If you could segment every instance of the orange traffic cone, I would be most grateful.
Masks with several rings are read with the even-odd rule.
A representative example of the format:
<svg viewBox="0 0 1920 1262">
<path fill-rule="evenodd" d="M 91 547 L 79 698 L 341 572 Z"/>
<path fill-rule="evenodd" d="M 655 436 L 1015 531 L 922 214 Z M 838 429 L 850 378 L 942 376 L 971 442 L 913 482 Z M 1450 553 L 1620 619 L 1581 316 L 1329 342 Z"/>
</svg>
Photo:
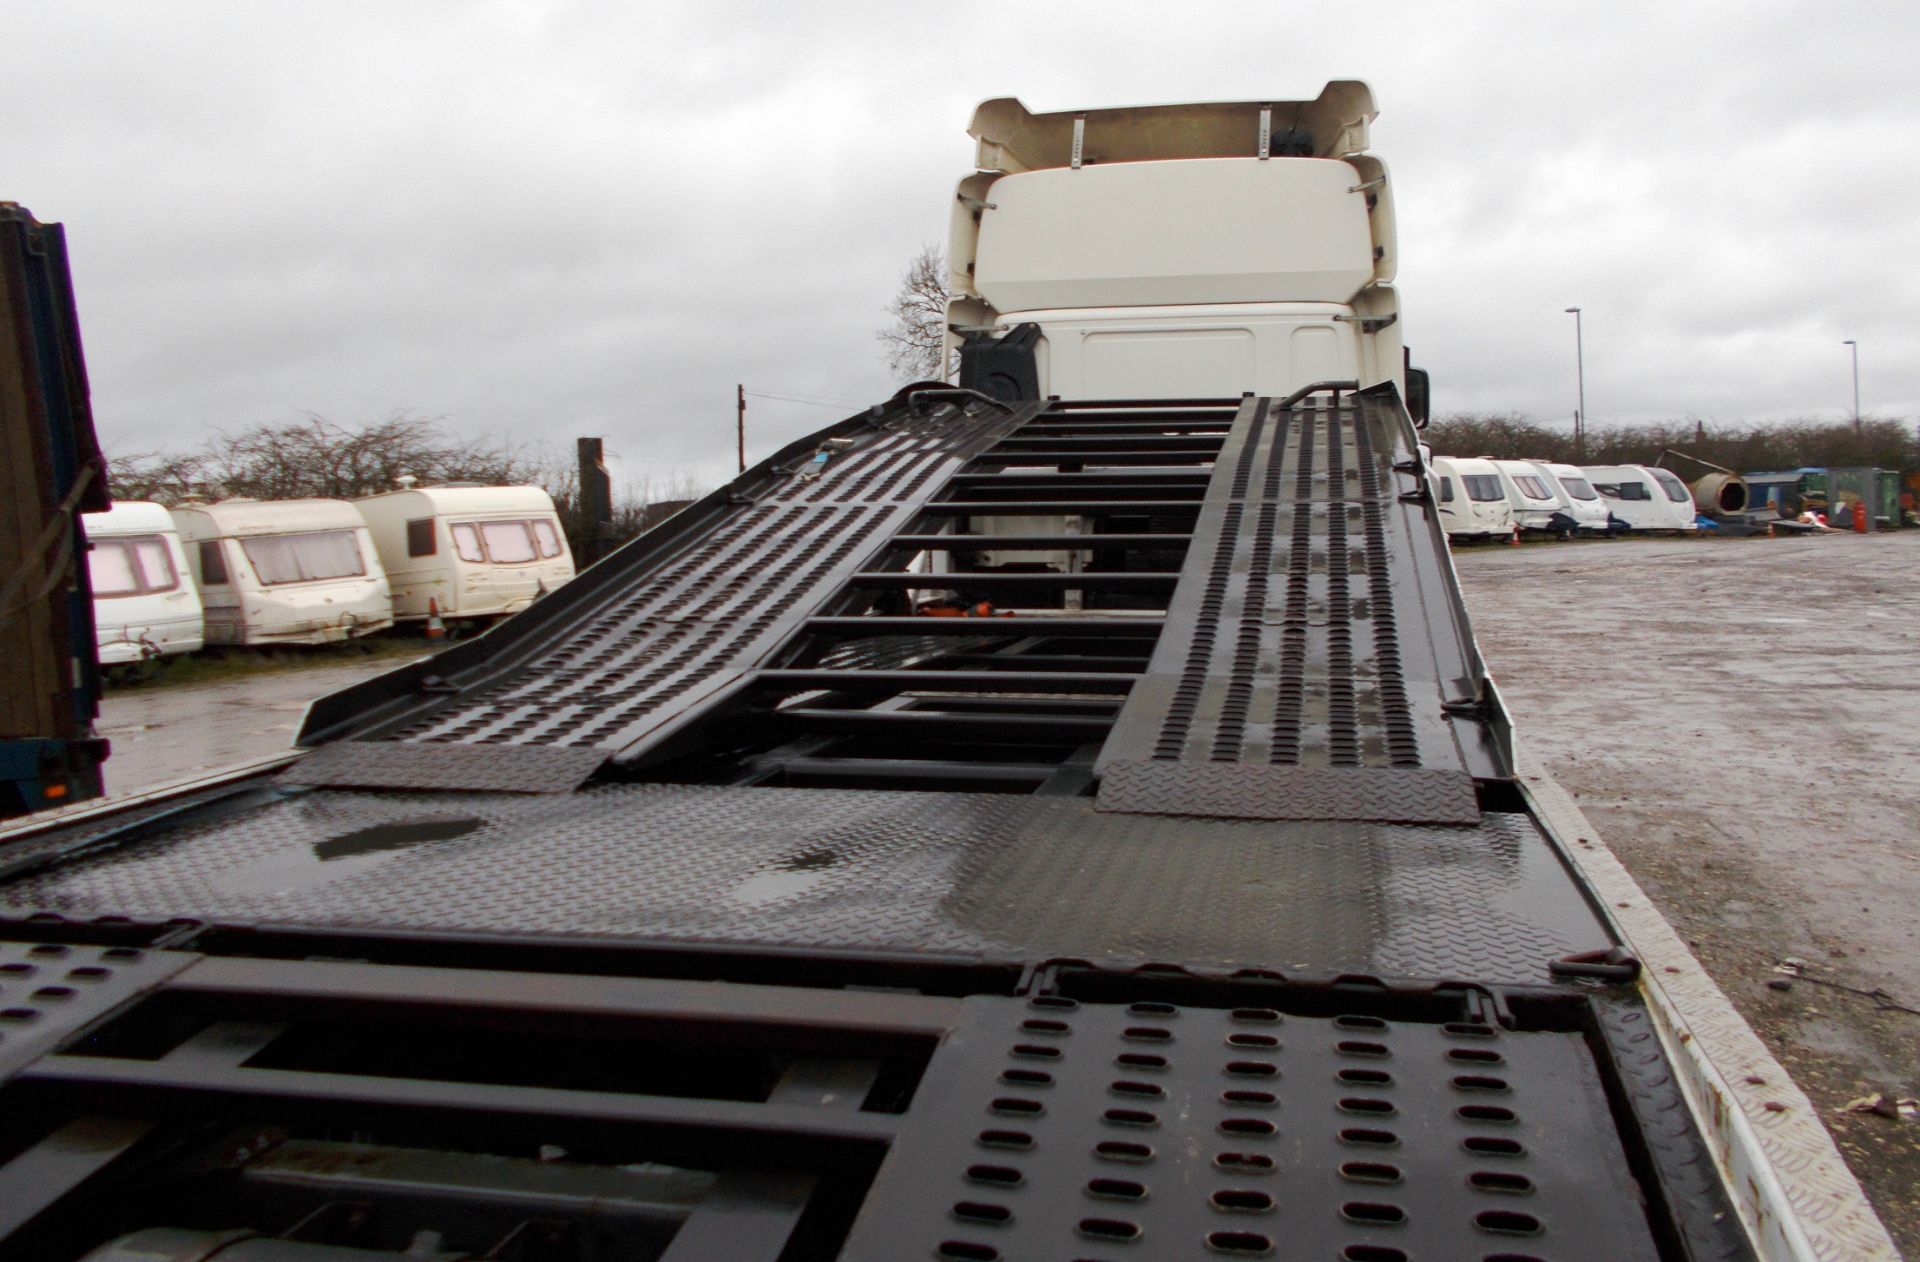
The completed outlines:
<svg viewBox="0 0 1920 1262">
<path fill-rule="evenodd" d="M 430 597 L 428 615 L 425 627 L 425 639 L 436 640 L 444 638 L 446 632 L 444 624 L 438 612 L 436 599 Z"/>
<path fill-rule="evenodd" d="M 1521 529 L 1516 525 L 1512 530 L 1509 542 L 1509 546 L 1520 546 L 1522 542 L 1521 533 Z"/>
</svg>

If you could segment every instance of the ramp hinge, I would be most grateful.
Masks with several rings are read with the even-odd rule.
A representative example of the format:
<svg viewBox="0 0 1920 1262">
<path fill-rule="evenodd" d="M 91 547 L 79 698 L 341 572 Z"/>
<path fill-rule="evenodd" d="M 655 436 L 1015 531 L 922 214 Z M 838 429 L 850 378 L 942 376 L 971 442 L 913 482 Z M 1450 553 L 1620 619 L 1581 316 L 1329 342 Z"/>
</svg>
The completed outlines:
<svg viewBox="0 0 1920 1262">
<path fill-rule="evenodd" d="M 1259 160 L 1267 160 L 1270 156 L 1272 128 L 1272 106 L 1265 106 L 1260 111 L 1256 154 Z"/>
<path fill-rule="evenodd" d="M 1583 980 L 1609 985 L 1629 985 L 1637 979 L 1641 971 L 1641 965 L 1637 958 L 1618 945 L 1606 948 L 1574 953 L 1549 961 L 1548 968 L 1550 976 L 1558 980 Z"/>
<path fill-rule="evenodd" d="M 1071 168 L 1076 170 L 1081 168 L 1083 161 L 1085 122 L 1085 115 L 1075 117 L 1073 124 L 1071 152 Z"/>
</svg>

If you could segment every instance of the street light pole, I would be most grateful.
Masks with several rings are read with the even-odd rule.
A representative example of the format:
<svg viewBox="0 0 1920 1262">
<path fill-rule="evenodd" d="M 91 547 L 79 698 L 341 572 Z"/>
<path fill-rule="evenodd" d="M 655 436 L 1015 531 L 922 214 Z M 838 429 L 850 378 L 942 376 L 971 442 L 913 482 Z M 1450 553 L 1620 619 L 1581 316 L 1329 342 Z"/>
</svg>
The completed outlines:
<svg viewBox="0 0 1920 1262">
<path fill-rule="evenodd" d="M 1584 423 L 1585 415 L 1584 392 L 1584 366 L 1582 308 L 1575 306 L 1565 309 L 1565 313 L 1574 314 L 1576 318 L 1576 342 L 1578 397 L 1578 408 L 1576 412 L 1574 433 L 1576 449 L 1576 463 L 1584 463 Z"/>
<path fill-rule="evenodd" d="M 1853 425 L 1857 437 L 1862 429 L 1860 402 L 1858 360 L 1858 345 L 1856 340 L 1848 339 L 1841 343 L 1851 348 L 1853 391 Z"/>
</svg>

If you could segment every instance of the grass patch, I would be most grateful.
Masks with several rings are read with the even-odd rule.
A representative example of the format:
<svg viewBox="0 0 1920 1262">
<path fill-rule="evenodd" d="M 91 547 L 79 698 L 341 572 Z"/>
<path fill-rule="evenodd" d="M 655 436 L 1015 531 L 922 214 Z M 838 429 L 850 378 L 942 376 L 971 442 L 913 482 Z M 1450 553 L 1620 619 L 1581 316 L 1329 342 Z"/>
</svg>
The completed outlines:
<svg viewBox="0 0 1920 1262">
<path fill-rule="evenodd" d="M 129 678 L 123 673 L 105 674 L 106 692 L 112 694 L 225 682 L 305 670 L 357 665 L 394 667 L 438 651 L 445 642 L 431 642 L 408 630 L 397 634 L 377 636 L 349 644 L 260 648 L 213 647 L 194 654 L 172 656 L 158 672 L 142 679 Z"/>
</svg>

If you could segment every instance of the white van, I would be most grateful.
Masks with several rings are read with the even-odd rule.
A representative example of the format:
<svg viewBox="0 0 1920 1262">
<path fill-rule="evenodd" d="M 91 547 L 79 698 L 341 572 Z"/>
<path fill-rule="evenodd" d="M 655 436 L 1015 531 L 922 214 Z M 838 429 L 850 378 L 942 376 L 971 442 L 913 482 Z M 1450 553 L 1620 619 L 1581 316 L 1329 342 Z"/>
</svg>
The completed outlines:
<svg viewBox="0 0 1920 1262">
<path fill-rule="evenodd" d="M 389 580 L 396 620 L 421 620 L 435 613 L 446 619 L 496 618 L 520 611 L 540 595 L 570 581 L 576 569 L 552 499 L 544 489 L 532 486 L 451 485 L 405 489 L 356 500 Z"/>
<path fill-rule="evenodd" d="M 1695 510 L 1690 490 L 1676 475 L 1667 470 L 1634 465 L 1584 467 L 1583 473 L 1607 502 L 1614 516 L 1636 532 L 1691 532 L 1697 529 Z"/>
<path fill-rule="evenodd" d="M 185 504 L 171 511 L 203 602 L 208 644 L 247 645 L 323 644 L 357 638 L 391 626 L 393 619 L 388 583 L 364 523 L 351 503 L 326 499 L 267 501 L 237 499 L 208 504 Z"/>
<path fill-rule="evenodd" d="M 82 515 L 89 546 L 87 561 L 91 581 L 99 664 L 108 667 L 160 661 L 168 656 L 196 651 L 203 645 L 203 608 L 189 572 L 178 535 L 168 511 L 158 503 L 118 500 L 107 512 Z"/>
<path fill-rule="evenodd" d="M 1429 462 L 1441 524 L 1450 539 L 1484 540 L 1509 538 L 1513 529 L 1513 511 L 1497 470 L 1489 460 L 1457 457 L 1431 457 Z"/>
<path fill-rule="evenodd" d="M 1514 522 L 1524 531 L 1567 535 L 1577 528 L 1578 522 L 1571 512 L 1569 497 L 1559 489 L 1556 480 L 1531 461 L 1488 459 L 1498 474 L 1510 505 Z"/>
</svg>

